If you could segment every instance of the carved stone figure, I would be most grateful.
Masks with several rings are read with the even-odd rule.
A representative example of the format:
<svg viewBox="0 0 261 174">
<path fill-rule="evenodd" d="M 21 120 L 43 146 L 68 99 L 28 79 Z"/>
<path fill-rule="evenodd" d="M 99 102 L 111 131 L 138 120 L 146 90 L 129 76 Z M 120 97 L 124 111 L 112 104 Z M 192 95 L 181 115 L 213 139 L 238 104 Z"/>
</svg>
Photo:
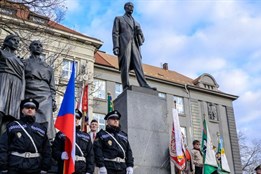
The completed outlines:
<svg viewBox="0 0 261 174">
<path fill-rule="evenodd" d="M 213 120 L 218 121 L 218 117 L 216 105 L 212 103 L 209 103 L 208 106 L 208 111 L 209 119 Z"/>
<path fill-rule="evenodd" d="M 142 57 L 140 51 L 140 47 L 144 41 L 144 37 L 140 25 L 132 16 L 134 6 L 132 2 L 129 2 L 124 5 L 125 13 L 123 16 L 117 16 L 114 21 L 112 33 L 113 47 L 113 53 L 118 56 L 119 64 L 119 68 L 121 72 L 121 78 L 123 89 L 127 89 L 130 86 L 129 81 L 129 71 L 134 70 L 136 75 L 137 81 L 141 87 L 151 88 L 147 83 L 144 74 L 142 66 L 142 60 L 141 62 Z"/>
<path fill-rule="evenodd" d="M 56 109 L 55 95 L 56 95 L 53 69 L 46 63 L 40 57 L 43 51 L 43 44 L 39 41 L 32 41 L 29 47 L 31 54 L 30 58 L 24 60 L 26 85 L 25 92 L 25 98 L 34 98 L 39 104 L 39 108 L 36 114 L 36 122 L 40 123 L 46 127 L 47 127 L 49 139 L 54 138 L 56 133 L 55 131 L 53 117 L 53 113 Z"/>
<path fill-rule="evenodd" d="M 20 58 L 16 56 L 16 51 L 19 46 L 20 38 L 17 36 L 12 34 L 5 37 L 2 48 L 0 50 L 0 120 L 1 130 L 0 132 L 2 135 L 6 128 L 6 124 L 14 119 L 20 119 L 20 105 L 21 101 L 24 97 L 24 66 Z"/>
</svg>

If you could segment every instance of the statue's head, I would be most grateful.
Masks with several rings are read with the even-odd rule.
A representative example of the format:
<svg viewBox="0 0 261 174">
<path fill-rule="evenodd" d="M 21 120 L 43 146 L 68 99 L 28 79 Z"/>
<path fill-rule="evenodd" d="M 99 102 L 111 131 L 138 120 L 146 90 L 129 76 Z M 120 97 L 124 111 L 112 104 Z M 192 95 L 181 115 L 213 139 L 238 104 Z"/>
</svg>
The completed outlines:
<svg viewBox="0 0 261 174">
<path fill-rule="evenodd" d="M 31 54 L 35 55 L 39 55 L 42 54 L 43 50 L 43 46 L 41 42 L 39 40 L 35 40 L 33 41 L 32 41 L 29 47 L 29 51 L 30 49 Z"/>
<path fill-rule="evenodd" d="M 3 46 L 6 47 L 10 48 L 12 50 L 17 50 L 19 46 L 20 39 L 17 35 L 11 34 L 7 36 L 6 37 L 4 40 Z"/>
<path fill-rule="evenodd" d="M 134 5 L 132 2 L 127 2 L 126 4 L 125 2 L 124 9 L 126 13 L 131 15 L 133 13 Z"/>
</svg>

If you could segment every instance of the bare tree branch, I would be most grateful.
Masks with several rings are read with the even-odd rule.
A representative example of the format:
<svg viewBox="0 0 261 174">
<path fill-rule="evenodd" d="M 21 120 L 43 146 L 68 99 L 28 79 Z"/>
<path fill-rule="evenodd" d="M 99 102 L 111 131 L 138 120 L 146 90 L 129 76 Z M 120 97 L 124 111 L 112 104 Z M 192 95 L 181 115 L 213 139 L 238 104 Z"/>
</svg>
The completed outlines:
<svg viewBox="0 0 261 174">
<path fill-rule="evenodd" d="M 245 134 L 241 132 L 238 133 L 240 151 L 242 167 L 242 171 L 245 173 L 250 173 L 254 172 L 255 167 L 259 165 L 260 165 L 261 157 L 261 140 L 259 139 L 255 139 L 251 141 L 247 138 Z"/>
</svg>

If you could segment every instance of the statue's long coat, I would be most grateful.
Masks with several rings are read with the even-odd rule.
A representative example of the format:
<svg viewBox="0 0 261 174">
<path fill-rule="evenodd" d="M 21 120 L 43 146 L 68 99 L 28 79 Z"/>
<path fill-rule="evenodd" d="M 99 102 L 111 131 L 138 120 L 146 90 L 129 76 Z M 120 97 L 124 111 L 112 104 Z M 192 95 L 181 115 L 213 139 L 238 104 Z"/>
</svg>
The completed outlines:
<svg viewBox="0 0 261 174">
<path fill-rule="evenodd" d="M 36 118 L 36 122 L 44 124 L 47 128 L 48 132 L 48 136 L 49 138 L 53 138 L 55 137 L 55 133 L 53 117 L 53 112 L 52 108 L 53 100 L 55 100 L 55 94 L 56 94 L 55 90 L 54 73 L 52 68 L 46 63 L 39 58 L 35 58 L 31 57 L 29 59 L 25 59 L 24 61 L 25 67 L 25 75 L 26 83 L 25 94 L 25 98 L 33 98 L 37 101 L 39 102 L 39 108 L 37 111 Z"/>
<path fill-rule="evenodd" d="M 24 97 L 24 81 L 25 83 L 24 76 L 24 66 L 20 58 L 6 50 L 0 50 L 0 112 L 7 116 L 11 116 L 17 119 L 21 118 L 20 117 L 20 105 L 21 101 Z"/>
</svg>

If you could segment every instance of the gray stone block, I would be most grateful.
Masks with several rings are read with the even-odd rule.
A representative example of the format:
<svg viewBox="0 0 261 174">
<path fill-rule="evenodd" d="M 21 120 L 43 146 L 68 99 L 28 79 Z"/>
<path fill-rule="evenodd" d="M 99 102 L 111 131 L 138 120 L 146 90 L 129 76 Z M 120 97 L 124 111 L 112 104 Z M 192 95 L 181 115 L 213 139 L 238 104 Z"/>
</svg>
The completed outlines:
<svg viewBox="0 0 261 174">
<path fill-rule="evenodd" d="M 122 116 L 121 120 L 122 130 L 128 133 L 128 137 L 130 142 L 133 153 L 135 163 L 134 170 L 134 174 L 170 174 L 169 155 L 168 147 L 170 138 L 169 131 L 167 120 L 167 108 L 166 101 L 157 96 L 157 92 L 150 89 L 146 89 L 139 87 L 132 87 L 122 93 L 114 102 L 114 108 L 120 112 Z"/>
</svg>

